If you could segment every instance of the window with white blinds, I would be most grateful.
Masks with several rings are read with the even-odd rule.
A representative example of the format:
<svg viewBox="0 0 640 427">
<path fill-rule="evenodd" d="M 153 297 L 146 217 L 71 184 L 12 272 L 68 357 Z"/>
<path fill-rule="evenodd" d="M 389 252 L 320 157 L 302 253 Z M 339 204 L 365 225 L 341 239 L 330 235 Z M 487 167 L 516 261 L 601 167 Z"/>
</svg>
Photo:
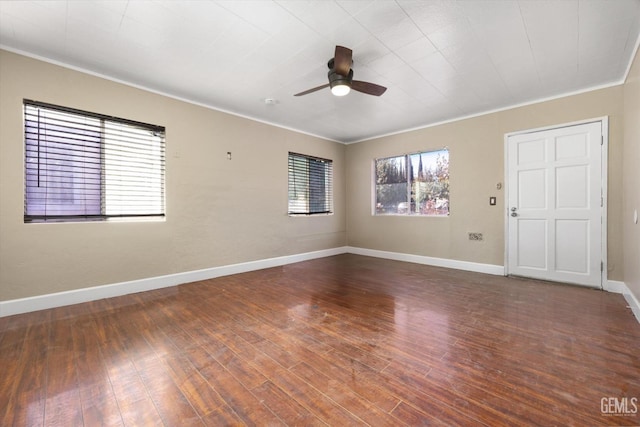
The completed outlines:
<svg viewBox="0 0 640 427">
<path fill-rule="evenodd" d="M 165 131 L 163 127 L 24 99 L 25 162 L 25 195 L 24 222 L 101 220 L 120 217 L 165 217 L 164 177 L 165 173 Z"/>
<path fill-rule="evenodd" d="M 326 214 L 333 213 L 332 178 L 332 160 L 324 159 L 290 152 L 288 156 L 288 215 L 303 215 Z"/>
</svg>

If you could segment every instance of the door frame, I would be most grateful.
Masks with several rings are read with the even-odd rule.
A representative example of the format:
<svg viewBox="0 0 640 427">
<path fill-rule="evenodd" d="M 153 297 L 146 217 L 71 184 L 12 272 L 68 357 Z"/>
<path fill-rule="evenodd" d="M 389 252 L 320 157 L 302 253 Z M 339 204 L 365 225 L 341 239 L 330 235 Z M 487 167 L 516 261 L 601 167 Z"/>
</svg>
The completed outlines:
<svg viewBox="0 0 640 427">
<path fill-rule="evenodd" d="M 609 115 L 596 118 L 583 120 L 560 124 L 511 132 L 504 135 L 504 208 L 503 212 L 504 224 L 504 270 L 505 276 L 509 276 L 509 211 L 508 207 L 509 187 L 509 138 L 513 136 L 524 134 L 533 133 L 586 124 L 600 122 L 602 131 L 601 152 L 601 200 L 602 200 L 600 213 L 601 219 L 601 250 L 602 264 L 600 285 L 600 289 L 605 289 L 608 278 L 607 232 L 608 224 L 607 214 L 608 198 L 607 190 L 608 178 L 608 153 L 609 131 Z"/>
</svg>

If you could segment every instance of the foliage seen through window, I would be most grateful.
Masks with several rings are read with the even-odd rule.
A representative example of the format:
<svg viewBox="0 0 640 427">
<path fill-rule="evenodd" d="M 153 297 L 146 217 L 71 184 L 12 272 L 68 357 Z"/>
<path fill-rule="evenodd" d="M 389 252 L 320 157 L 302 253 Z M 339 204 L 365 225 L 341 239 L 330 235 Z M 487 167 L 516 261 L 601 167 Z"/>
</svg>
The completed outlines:
<svg viewBox="0 0 640 427">
<path fill-rule="evenodd" d="M 375 160 L 375 182 L 376 189 L 375 211 L 376 215 L 424 215 L 445 216 L 449 214 L 449 154 L 447 149 L 435 151 L 416 153 L 380 159 Z"/>
</svg>

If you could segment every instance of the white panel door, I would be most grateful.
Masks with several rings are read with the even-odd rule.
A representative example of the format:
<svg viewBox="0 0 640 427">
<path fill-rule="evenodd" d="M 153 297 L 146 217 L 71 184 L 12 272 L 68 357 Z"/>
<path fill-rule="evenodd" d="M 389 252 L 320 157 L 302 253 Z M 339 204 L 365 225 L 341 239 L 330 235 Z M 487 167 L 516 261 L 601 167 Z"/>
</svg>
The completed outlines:
<svg viewBox="0 0 640 427">
<path fill-rule="evenodd" d="M 602 234 L 602 122 L 590 123 L 542 131 L 509 136 L 507 144 L 508 178 L 508 235 L 507 268 L 509 274 L 591 286 L 601 287 Z"/>
</svg>

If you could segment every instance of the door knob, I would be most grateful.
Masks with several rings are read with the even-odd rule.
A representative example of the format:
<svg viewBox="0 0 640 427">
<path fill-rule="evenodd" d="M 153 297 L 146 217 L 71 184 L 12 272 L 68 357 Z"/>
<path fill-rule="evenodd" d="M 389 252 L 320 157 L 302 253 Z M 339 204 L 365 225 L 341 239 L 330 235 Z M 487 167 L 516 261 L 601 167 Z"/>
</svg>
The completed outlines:
<svg viewBox="0 0 640 427">
<path fill-rule="evenodd" d="M 511 215 L 512 217 L 516 217 L 519 215 L 515 212 L 512 212 Z"/>
</svg>

